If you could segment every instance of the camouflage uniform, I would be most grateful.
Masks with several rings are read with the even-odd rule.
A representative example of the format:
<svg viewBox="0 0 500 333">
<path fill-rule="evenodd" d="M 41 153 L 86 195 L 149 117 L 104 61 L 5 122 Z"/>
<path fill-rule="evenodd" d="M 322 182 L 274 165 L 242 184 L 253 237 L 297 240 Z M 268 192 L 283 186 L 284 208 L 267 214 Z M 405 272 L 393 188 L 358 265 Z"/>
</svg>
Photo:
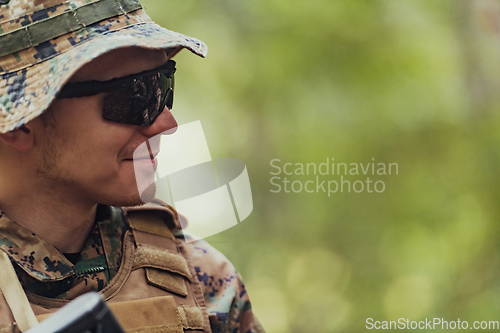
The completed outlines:
<svg viewBox="0 0 500 333">
<path fill-rule="evenodd" d="M 94 227 L 81 254 L 80 260 L 74 265 L 58 250 L 15 222 L 10 220 L 5 214 L 0 212 L 0 248 L 9 255 L 24 289 L 28 293 L 48 298 L 65 300 L 74 298 L 89 291 L 101 291 L 119 271 L 122 257 L 122 244 L 124 235 L 129 227 L 128 221 L 122 209 L 108 206 L 99 206 Z M 257 332 L 248 295 L 239 275 L 227 259 L 203 240 L 185 245 L 190 253 L 191 261 L 201 285 L 209 317 L 212 333 L 227 332 Z M 10 326 L 12 323 L 0 322 L 0 332 Z M 182 232 L 177 232 L 175 237 L 183 239 Z M 0 303 L 0 313 L 2 308 Z"/>
</svg>

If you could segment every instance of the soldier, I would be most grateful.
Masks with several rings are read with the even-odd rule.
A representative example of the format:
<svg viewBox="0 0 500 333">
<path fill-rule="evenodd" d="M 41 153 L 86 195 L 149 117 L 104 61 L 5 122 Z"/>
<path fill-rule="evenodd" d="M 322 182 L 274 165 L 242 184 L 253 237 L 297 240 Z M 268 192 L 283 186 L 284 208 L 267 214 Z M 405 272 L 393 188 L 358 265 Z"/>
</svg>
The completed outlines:
<svg viewBox="0 0 500 333">
<path fill-rule="evenodd" d="M 172 207 L 154 201 L 142 206 L 135 179 L 133 153 L 140 144 L 158 134 L 176 127 L 176 122 L 171 112 L 175 64 L 171 59 L 183 47 L 204 58 L 207 48 L 201 41 L 164 29 L 152 22 L 136 0 L 0 0 L 0 332 L 24 332 L 76 297 L 90 291 L 100 292 L 127 331 L 160 332 L 258 332 L 249 299 L 239 275 L 225 257 L 204 242 L 186 243 L 180 225 L 179 216 Z M 152 156 L 144 156 L 145 160 L 153 159 L 160 146 L 152 146 Z"/>
</svg>

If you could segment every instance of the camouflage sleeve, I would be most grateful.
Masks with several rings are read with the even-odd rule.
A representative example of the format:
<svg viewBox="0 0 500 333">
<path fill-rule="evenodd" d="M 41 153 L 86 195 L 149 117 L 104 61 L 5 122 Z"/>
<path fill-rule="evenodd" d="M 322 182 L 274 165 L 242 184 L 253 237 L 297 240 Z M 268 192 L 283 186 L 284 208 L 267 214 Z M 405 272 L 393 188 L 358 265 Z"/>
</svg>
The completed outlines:
<svg viewBox="0 0 500 333">
<path fill-rule="evenodd" d="M 187 247 L 191 253 L 192 263 L 195 269 L 203 291 L 209 316 L 211 326 L 213 333 L 257 333 L 264 332 L 259 325 L 257 325 L 253 315 L 250 300 L 240 275 L 226 257 L 212 247 L 206 241 L 199 240 L 192 243 Z"/>
</svg>

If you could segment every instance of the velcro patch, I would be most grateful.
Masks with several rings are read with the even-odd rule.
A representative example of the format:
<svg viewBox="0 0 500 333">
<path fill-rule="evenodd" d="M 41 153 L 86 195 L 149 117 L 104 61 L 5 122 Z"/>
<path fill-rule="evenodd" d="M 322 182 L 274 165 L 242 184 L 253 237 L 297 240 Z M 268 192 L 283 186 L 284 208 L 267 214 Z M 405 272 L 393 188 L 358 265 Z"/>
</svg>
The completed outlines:
<svg viewBox="0 0 500 333">
<path fill-rule="evenodd" d="M 179 274 L 191 280 L 191 276 L 189 268 L 185 259 L 182 255 L 165 250 L 159 249 L 155 247 L 145 246 L 141 246 L 137 248 L 134 259 L 133 269 L 144 267 L 148 267 L 157 268 Z"/>
</svg>

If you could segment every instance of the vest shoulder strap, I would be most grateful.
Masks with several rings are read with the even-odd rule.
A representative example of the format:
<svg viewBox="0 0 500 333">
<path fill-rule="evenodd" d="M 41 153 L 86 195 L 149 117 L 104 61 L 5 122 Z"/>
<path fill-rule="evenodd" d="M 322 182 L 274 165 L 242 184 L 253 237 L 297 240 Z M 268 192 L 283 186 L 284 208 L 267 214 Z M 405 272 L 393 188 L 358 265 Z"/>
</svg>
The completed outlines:
<svg viewBox="0 0 500 333">
<path fill-rule="evenodd" d="M 187 244 L 174 236 L 174 232 L 182 230 L 182 225 L 186 225 L 187 221 L 183 220 L 182 223 L 179 215 L 174 208 L 164 203 L 156 201 L 140 207 L 124 208 L 134 236 L 136 247 L 134 258 L 133 271 L 143 267 L 145 272 L 147 283 L 158 288 L 168 291 L 184 299 L 192 299 L 193 305 L 179 304 L 179 312 L 184 328 L 199 330 L 210 333 L 211 329 L 202 289 L 194 268 L 190 263 L 191 259 L 188 253 L 184 248 Z"/>
</svg>

